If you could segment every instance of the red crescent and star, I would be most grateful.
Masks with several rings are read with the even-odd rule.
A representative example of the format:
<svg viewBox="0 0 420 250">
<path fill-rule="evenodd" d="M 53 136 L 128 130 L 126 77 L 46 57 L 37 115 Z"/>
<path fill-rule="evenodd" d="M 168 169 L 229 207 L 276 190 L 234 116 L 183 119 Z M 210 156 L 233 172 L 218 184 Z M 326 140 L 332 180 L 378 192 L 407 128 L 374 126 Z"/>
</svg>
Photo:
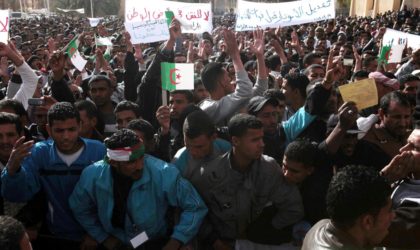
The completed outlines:
<svg viewBox="0 0 420 250">
<path fill-rule="evenodd" d="M 169 73 L 170 77 L 170 81 L 172 85 L 175 85 L 180 83 L 178 82 L 176 81 L 181 79 L 181 74 L 180 74 L 175 71 L 179 71 L 178 69 L 174 68 L 172 69 L 171 69 Z M 176 79 L 174 80 L 173 78 L 174 74 Z"/>
</svg>

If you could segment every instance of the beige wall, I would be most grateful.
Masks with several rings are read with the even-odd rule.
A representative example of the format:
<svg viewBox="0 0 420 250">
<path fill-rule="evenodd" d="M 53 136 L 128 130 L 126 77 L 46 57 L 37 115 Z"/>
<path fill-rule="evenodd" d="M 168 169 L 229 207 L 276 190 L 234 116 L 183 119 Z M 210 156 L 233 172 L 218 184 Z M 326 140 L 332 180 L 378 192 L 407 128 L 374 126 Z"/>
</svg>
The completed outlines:
<svg viewBox="0 0 420 250">
<path fill-rule="evenodd" d="M 369 16 L 374 17 L 379 13 L 383 13 L 390 10 L 393 11 L 398 10 L 401 4 L 401 0 L 352 0 L 351 2 L 350 11 L 350 15 L 353 16 Z"/>
</svg>

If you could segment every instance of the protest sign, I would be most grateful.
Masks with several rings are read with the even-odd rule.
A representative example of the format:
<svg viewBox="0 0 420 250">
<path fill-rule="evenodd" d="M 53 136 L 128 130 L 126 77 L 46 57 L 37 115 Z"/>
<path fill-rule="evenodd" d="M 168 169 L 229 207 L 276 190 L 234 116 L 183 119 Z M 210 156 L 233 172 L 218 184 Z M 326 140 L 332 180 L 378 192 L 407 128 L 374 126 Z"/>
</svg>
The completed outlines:
<svg viewBox="0 0 420 250">
<path fill-rule="evenodd" d="M 386 29 L 386 31 L 383 37 L 382 42 L 382 46 L 381 51 L 379 57 L 379 61 L 382 61 L 386 63 L 396 63 L 401 61 L 403 51 L 406 46 L 407 42 L 406 34 L 403 32 L 398 31 L 390 29 Z"/>
<path fill-rule="evenodd" d="M 339 90 L 345 103 L 350 101 L 354 102 L 359 110 L 361 110 L 378 104 L 378 95 L 375 80 L 373 79 L 363 79 L 363 80 L 339 86 Z"/>
<path fill-rule="evenodd" d="M 88 18 L 89 22 L 91 27 L 96 27 L 100 22 L 103 18 Z"/>
<path fill-rule="evenodd" d="M 382 61 L 386 63 L 396 63 L 401 62 L 402 58 L 403 51 L 406 46 L 410 47 L 414 50 L 420 47 L 420 36 L 415 35 L 387 28 L 383 37 L 382 42 L 382 48 L 379 57 L 379 61 Z"/>
<path fill-rule="evenodd" d="M 147 1 L 126 0 L 125 11 L 125 27 L 132 37 L 137 37 L 138 39 L 136 43 L 143 43 L 166 40 L 169 36 L 169 32 L 161 30 L 164 28 L 162 20 L 165 20 L 165 11 L 171 10 L 174 14 L 174 17 L 180 21 L 181 25 L 181 29 L 183 33 L 195 33 L 212 32 L 212 20 L 211 3 L 188 3 L 165 1 L 159 1 L 151 3 Z M 166 30 L 168 29 L 166 25 Z"/>
<path fill-rule="evenodd" d="M 9 33 L 9 21 L 10 23 L 9 16 L 9 10 L 0 10 L 0 42 L 2 42 L 6 44 L 8 43 Z"/>
<path fill-rule="evenodd" d="M 159 41 L 167 40 L 169 37 L 169 32 L 167 23 L 165 17 L 164 19 L 154 20 L 149 20 L 141 22 L 125 22 L 125 29 L 129 32 L 131 37 L 131 41 L 133 44 L 148 43 Z"/>
<path fill-rule="evenodd" d="M 237 16 L 235 30 L 240 31 L 254 30 L 258 27 L 264 28 L 275 28 L 281 26 L 288 26 L 320 21 L 335 18 L 335 11 L 334 0 L 306 0 L 278 3 L 261 3 L 238 0 L 237 5 Z"/>
</svg>

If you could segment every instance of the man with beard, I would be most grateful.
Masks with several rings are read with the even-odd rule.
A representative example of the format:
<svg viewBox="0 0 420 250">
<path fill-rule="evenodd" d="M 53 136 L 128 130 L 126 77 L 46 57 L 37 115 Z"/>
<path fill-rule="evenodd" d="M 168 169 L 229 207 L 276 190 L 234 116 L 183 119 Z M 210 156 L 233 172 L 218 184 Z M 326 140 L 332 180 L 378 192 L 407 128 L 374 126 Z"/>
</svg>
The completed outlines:
<svg viewBox="0 0 420 250">
<path fill-rule="evenodd" d="M 407 139 L 409 134 L 408 130 L 411 125 L 411 119 L 412 109 L 409 101 L 406 95 L 398 91 L 394 91 L 382 97 L 380 101 L 380 107 L 378 112 L 380 123 L 371 128 L 363 139 L 376 145 L 391 158 L 398 154 L 401 147 L 405 145 Z"/>
<path fill-rule="evenodd" d="M 134 131 L 127 129 L 121 129 L 105 140 L 105 144 L 107 148 L 107 154 L 105 159 L 90 166 L 83 172 L 81 178 L 69 200 L 70 205 L 76 218 L 90 235 L 107 249 L 132 249 L 129 245 L 136 249 L 141 245 L 141 249 L 155 249 L 174 250 L 189 242 L 196 234 L 207 211 L 205 204 L 190 183 L 181 177 L 174 166 L 145 153 L 144 144 Z M 166 221 L 166 214 L 169 206 L 179 207 L 181 211 L 179 223 L 174 227 L 171 235 L 167 234 L 170 229 Z M 146 239 L 142 241 L 138 239 L 142 237 Z"/>
<path fill-rule="evenodd" d="M 12 202 L 24 202 L 30 200 L 40 189 L 44 192 L 49 205 L 46 218 L 49 237 L 41 243 L 43 249 L 73 249 L 81 244 L 87 244 L 89 237 L 83 239 L 84 231 L 74 218 L 68 204 L 68 199 L 76 184 L 83 169 L 87 166 L 103 158 L 105 154 L 105 148 L 99 141 L 86 139 L 79 137 L 80 120 L 79 113 L 70 103 L 62 102 L 54 104 L 49 110 L 47 129 L 51 139 L 36 143 L 32 148 L 32 142 L 25 142 L 23 137 L 17 140 L 5 168 L 3 170 L 1 178 L 2 186 L 2 194 L 4 198 Z"/>
</svg>

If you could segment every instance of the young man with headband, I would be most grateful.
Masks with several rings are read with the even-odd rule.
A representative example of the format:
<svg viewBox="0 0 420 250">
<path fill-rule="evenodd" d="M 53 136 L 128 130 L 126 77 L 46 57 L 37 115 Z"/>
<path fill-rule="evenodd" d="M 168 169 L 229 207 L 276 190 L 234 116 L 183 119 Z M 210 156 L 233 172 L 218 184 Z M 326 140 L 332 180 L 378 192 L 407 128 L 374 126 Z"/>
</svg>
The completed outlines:
<svg viewBox="0 0 420 250">
<path fill-rule="evenodd" d="M 135 248 L 141 245 L 147 249 L 178 249 L 183 245 L 188 243 L 196 234 L 207 211 L 205 204 L 190 183 L 181 177 L 178 170 L 174 166 L 145 153 L 144 143 L 139 139 L 134 131 L 127 129 L 123 129 L 118 131 L 104 141 L 108 151 L 105 159 L 90 166 L 83 172 L 81 178 L 69 200 L 72 209 L 76 218 L 88 233 L 92 237 L 107 249 L 123 249 L 130 245 Z M 168 228 L 165 216 L 169 206 L 179 207 L 181 211 L 179 223 L 174 227 L 171 235 L 167 234 Z"/>
</svg>

